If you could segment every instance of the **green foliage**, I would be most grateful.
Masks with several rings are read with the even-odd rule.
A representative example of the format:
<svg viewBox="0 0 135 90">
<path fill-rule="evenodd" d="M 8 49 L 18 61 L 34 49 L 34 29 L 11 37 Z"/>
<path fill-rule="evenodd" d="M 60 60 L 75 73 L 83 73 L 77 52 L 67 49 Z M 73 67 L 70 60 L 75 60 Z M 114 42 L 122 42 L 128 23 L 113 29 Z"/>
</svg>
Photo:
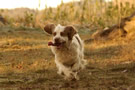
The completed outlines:
<svg viewBox="0 0 135 90">
<path fill-rule="evenodd" d="M 55 9 L 46 8 L 44 11 L 45 12 L 44 17 L 47 17 L 43 19 L 46 20 L 50 20 L 54 22 L 63 24 L 64 21 L 67 24 L 77 23 L 78 24 L 84 24 L 88 23 L 91 24 L 95 24 L 100 27 L 103 28 L 107 26 L 109 26 L 113 24 L 118 23 L 118 22 L 120 19 L 129 15 L 134 11 L 134 6 L 130 7 L 129 3 L 126 3 L 125 6 L 121 4 L 120 5 L 120 10 L 118 6 L 119 5 L 115 5 L 111 2 L 106 2 L 102 0 L 83 0 L 85 1 L 77 2 L 73 2 L 65 4 L 62 3 L 62 4 Z"/>
<path fill-rule="evenodd" d="M 34 27 L 34 15 L 33 14 L 29 12 L 25 12 L 24 21 L 26 23 L 24 23 L 26 27 L 28 24 L 28 27 L 31 23 Z"/>
<path fill-rule="evenodd" d="M 41 26 L 36 24 L 38 24 L 53 23 L 59 24 L 58 23 L 66 25 L 67 24 L 73 24 L 84 25 L 88 25 L 91 27 L 103 28 L 108 26 L 112 26 L 114 24 L 119 23 L 120 20 L 124 17 L 128 16 L 135 10 L 135 6 L 128 3 L 122 4 L 115 4 L 112 2 L 106 2 L 103 0 L 83 0 L 76 2 L 73 0 L 72 2 L 68 3 L 63 3 L 63 0 L 61 0 L 61 3 L 57 8 L 47 7 L 47 5 L 45 6 L 46 8 L 42 11 L 38 11 L 38 10 L 33 12 L 33 11 L 28 10 L 23 13 L 24 14 L 23 17 L 19 16 L 19 15 L 16 17 L 8 17 L 11 15 L 7 15 L 5 16 L 7 21 L 10 23 L 8 24 L 19 26 L 28 26 L 32 27 Z M 0 10 L 0 14 L 1 14 L 6 10 Z M 43 13 L 42 14 L 42 15 L 39 14 Z M 90 26 L 90 25 L 94 25 L 92 26 Z"/>
<path fill-rule="evenodd" d="M 25 15 L 25 21 L 28 23 L 32 22 L 33 18 L 33 14 L 26 12 Z"/>
</svg>

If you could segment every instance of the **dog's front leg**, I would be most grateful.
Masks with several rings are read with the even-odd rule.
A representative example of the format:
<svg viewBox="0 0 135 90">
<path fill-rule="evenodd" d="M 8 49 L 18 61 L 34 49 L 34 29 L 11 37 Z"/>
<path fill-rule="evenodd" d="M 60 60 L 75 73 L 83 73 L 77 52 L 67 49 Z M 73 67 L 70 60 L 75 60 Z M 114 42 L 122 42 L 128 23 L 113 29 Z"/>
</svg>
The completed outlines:
<svg viewBox="0 0 135 90">
<path fill-rule="evenodd" d="M 74 76 L 76 80 L 79 80 L 80 79 L 78 75 L 78 72 L 74 72 Z"/>
</svg>

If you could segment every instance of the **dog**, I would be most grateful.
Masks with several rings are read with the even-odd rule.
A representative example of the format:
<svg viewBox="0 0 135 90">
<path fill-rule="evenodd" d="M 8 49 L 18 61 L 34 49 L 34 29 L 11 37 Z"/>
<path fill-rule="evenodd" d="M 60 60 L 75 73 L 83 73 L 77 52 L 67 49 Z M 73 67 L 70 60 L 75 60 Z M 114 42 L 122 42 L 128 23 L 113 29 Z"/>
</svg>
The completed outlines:
<svg viewBox="0 0 135 90">
<path fill-rule="evenodd" d="M 51 35 L 53 35 L 53 39 L 52 42 L 49 42 L 48 45 L 51 46 L 51 49 L 53 53 L 55 56 L 55 62 L 58 69 L 58 72 L 57 73 L 63 76 L 67 80 L 79 80 L 79 76 L 78 74 L 84 67 L 85 69 L 85 67 L 87 63 L 85 59 L 84 58 L 84 47 L 83 42 L 78 34 L 77 30 L 72 26 L 64 26 L 60 25 L 60 24 L 56 26 L 53 24 L 47 24 L 44 28 L 45 32 L 46 32 Z"/>
</svg>

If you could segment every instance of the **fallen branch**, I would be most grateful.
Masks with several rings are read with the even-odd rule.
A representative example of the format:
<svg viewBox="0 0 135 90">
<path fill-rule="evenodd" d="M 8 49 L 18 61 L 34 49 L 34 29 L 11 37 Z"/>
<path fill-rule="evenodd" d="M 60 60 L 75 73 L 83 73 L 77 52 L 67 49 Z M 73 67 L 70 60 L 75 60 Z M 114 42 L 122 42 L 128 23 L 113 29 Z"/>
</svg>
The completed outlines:
<svg viewBox="0 0 135 90">
<path fill-rule="evenodd" d="M 122 33 L 122 36 L 126 36 L 127 32 L 124 28 L 124 26 L 125 26 L 127 21 L 131 21 L 131 19 L 135 16 L 135 12 L 133 13 L 129 16 L 122 19 L 120 23 L 112 26 L 107 29 L 102 31 L 100 34 L 101 38 L 102 37 L 109 35 L 109 33 L 110 33 L 115 29 L 120 29 Z"/>
<path fill-rule="evenodd" d="M 86 42 L 90 42 L 96 39 L 105 38 L 103 37 L 108 37 L 111 33 L 112 32 L 115 30 L 120 30 L 121 32 L 121 37 L 125 37 L 127 34 L 127 32 L 124 28 L 126 24 L 127 21 L 131 21 L 131 19 L 135 16 L 135 12 L 130 15 L 130 16 L 123 18 L 119 24 L 116 24 L 106 29 L 96 32 L 93 36 L 94 37 L 86 40 L 84 41 Z"/>
</svg>

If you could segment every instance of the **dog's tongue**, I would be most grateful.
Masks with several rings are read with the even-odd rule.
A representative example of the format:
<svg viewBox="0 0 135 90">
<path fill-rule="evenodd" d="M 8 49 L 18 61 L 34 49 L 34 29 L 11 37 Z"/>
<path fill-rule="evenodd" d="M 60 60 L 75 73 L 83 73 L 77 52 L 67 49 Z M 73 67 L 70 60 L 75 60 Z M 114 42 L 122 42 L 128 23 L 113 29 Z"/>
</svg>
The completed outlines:
<svg viewBox="0 0 135 90">
<path fill-rule="evenodd" d="M 48 42 L 48 46 L 53 46 L 54 44 L 52 42 Z"/>
<path fill-rule="evenodd" d="M 59 49 L 61 46 L 61 44 L 59 43 L 48 42 L 48 46 L 55 46 Z"/>
</svg>

